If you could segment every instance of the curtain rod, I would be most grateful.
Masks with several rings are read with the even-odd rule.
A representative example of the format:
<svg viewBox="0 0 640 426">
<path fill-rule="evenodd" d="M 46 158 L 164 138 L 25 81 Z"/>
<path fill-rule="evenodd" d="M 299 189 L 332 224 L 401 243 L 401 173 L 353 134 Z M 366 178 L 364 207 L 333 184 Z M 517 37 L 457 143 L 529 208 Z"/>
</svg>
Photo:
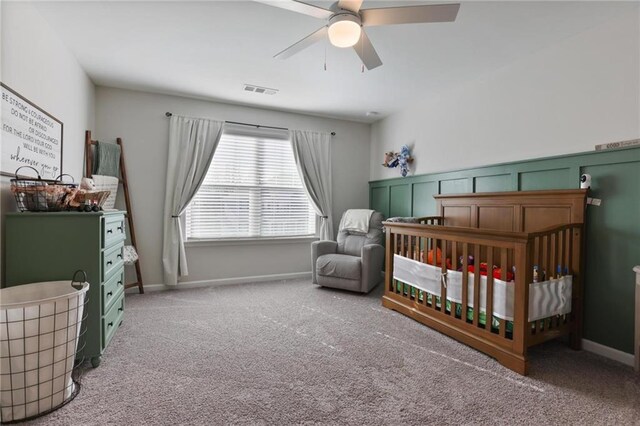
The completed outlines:
<svg viewBox="0 0 640 426">
<path fill-rule="evenodd" d="M 225 123 L 238 125 L 249 126 L 259 128 L 265 128 L 279 130 L 290 130 L 287 128 L 270 126 L 247 123 L 231 121 L 225 121 Z M 166 112 L 165 115 L 167 117 L 171 117 L 173 114 L 170 112 Z M 337 135 L 336 134 L 335 130 L 330 133 L 333 136 Z"/>
</svg>

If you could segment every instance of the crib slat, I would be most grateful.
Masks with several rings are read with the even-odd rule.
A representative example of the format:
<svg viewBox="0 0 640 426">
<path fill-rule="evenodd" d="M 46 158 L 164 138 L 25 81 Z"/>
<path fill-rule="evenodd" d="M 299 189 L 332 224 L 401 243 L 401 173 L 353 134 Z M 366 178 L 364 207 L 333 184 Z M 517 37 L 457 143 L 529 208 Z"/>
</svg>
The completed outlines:
<svg viewBox="0 0 640 426">
<path fill-rule="evenodd" d="M 553 274 L 552 255 L 551 250 L 552 252 L 552 245 L 551 234 L 546 235 L 546 245 L 547 249 L 546 258 L 546 262 L 545 275 L 544 279 L 545 281 L 549 279 Z"/>
<path fill-rule="evenodd" d="M 462 312 L 461 314 L 463 321 L 467 322 L 468 298 L 468 245 L 467 241 L 462 243 L 463 249 L 463 253 L 462 268 L 463 272 L 462 277 Z"/>
<path fill-rule="evenodd" d="M 428 264 L 428 253 L 429 247 L 431 243 L 429 237 L 426 237 L 422 238 L 422 257 L 420 261 L 423 263 Z M 425 291 L 423 293 L 423 302 L 426 308 L 427 307 L 433 307 L 433 297 L 432 300 L 432 304 L 430 305 L 428 301 L 428 297 L 429 293 Z"/>
<path fill-rule="evenodd" d="M 507 280 L 508 257 L 508 253 L 506 248 L 501 248 L 501 258 L 500 262 L 501 270 L 501 279 L 506 282 Z M 505 338 L 506 328 L 506 321 L 501 319 L 499 321 L 499 333 L 501 337 Z M 524 271 L 520 272 L 524 274 Z"/>
<path fill-rule="evenodd" d="M 413 259 L 413 236 L 409 235 L 408 235 L 403 238 L 406 239 L 406 257 L 410 259 Z M 416 292 L 417 290 L 411 286 L 408 286 L 407 293 L 407 297 L 410 301 L 412 298 L 412 292 L 415 298 Z"/>
<path fill-rule="evenodd" d="M 553 241 L 555 244 L 555 249 L 553 252 L 553 261 L 554 259 L 553 265 L 554 277 L 559 278 L 558 275 L 562 275 L 562 268 L 560 259 L 560 232 L 554 233 L 553 236 Z M 560 267 L 560 271 L 558 271 L 558 267 Z"/>
<path fill-rule="evenodd" d="M 455 241 L 450 241 L 451 245 L 452 265 L 452 270 L 455 271 L 457 270 L 458 264 L 457 266 L 458 261 L 457 256 L 457 242 Z M 451 304 L 451 316 L 456 317 L 457 306 L 458 304 L 452 301 Z"/>
<path fill-rule="evenodd" d="M 571 273 L 571 260 L 572 262 L 571 255 L 571 236 L 572 232 L 571 228 L 566 229 L 565 242 L 566 247 L 565 250 L 566 260 L 566 264 L 565 264 L 570 275 Z"/>
<path fill-rule="evenodd" d="M 564 230 L 557 232 L 556 239 L 558 240 L 556 241 L 557 253 L 557 267 L 559 267 L 559 272 L 555 271 L 560 275 L 564 275 L 564 238 Z"/>
<path fill-rule="evenodd" d="M 456 241 L 452 241 L 451 243 L 452 245 L 452 249 L 451 254 L 452 252 L 452 268 L 454 271 L 457 270 L 458 266 L 458 261 L 457 256 L 458 258 L 457 251 L 457 247 L 458 243 Z"/>
<path fill-rule="evenodd" d="M 540 281 L 542 280 L 543 260 L 543 238 L 544 237 L 540 236 L 535 239 L 538 241 L 538 256 L 536 264 L 538 267 L 538 280 Z"/>
<path fill-rule="evenodd" d="M 441 249 L 442 253 L 441 260 L 441 272 L 446 279 L 447 268 L 446 263 L 446 256 L 448 244 L 448 240 L 441 240 Z M 441 279 L 441 304 L 442 312 L 447 314 L 446 304 L 447 300 L 447 288 L 443 284 Z"/>
<path fill-rule="evenodd" d="M 550 244 L 551 244 L 550 251 L 551 252 L 550 257 L 550 270 L 547 276 L 548 279 L 551 279 L 555 277 L 556 267 L 556 258 L 557 254 L 556 249 L 556 238 L 555 234 L 549 234 Z"/>
<path fill-rule="evenodd" d="M 493 247 L 489 247 L 487 250 L 487 279 L 486 302 L 485 329 L 491 332 L 492 327 L 493 309 L 493 289 L 494 285 L 493 268 Z"/>
<path fill-rule="evenodd" d="M 569 230 L 569 236 L 568 241 L 569 239 L 568 248 L 568 258 L 569 274 L 572 275 L 576 272 L 573 269 L 573 255 L 574 237 L 573 230 L 571 227 Z"/>
<path fill-rule="evenodd" d="M 397 243 L 398 235 L 394 233 L 391 233 L 392 244 L 393 246 L 393 251 L 394 255 L 398 253 L 398 245 Z M 391 283 L 391 287 L 389 290 L 397 294 L 398 293 L 397 289 L 398 285 L 397 284 L 397 280 L 393 279 L 393 277 L 392 276 Z M 391 258 L 392 262 L 393 262 L 393 257 Z"/>
<path fill-rule="evenodd" d="M 419 261 L 420 259 L 420 248 L 419 250 L 421 237 L 419 236 L 415 236 L 415 238 L 412 242 L 413 258 L 414 260 Z M 420 304 L 420 290 L 417 288 L 415 288 L 414 303 L 419 304 Z"/>
<path fill-rule="evenodd" d="M 438 240 L 434 238 L 433 240 L 432 238 L 432 266 L 437 267 L 437 256 Z M 432 297 L 432 307 L 437 310 L 440 310 L 437 305 L 436 297 L 434 294 Z M 439 308 L 442 308 L 442 298 L 440 299 L 441 303 L 441 307 Z"/>
<path fill-rule="evenodd" d="M 568 232 L 570 232 L 570 229 L 566 229 L 562 232 L 563 238 L 562 236 L 563 246 L 563 275 L 565 275 L 565 270 L 569 271 L 568 270 L 569 263 L 568 254 Z"/>
<path fill-rule="evenodd" d="M 479 301 L 480 297 L 480 245 L 475 243 L 474 252 L 474 274 L 473 297 L 474 304 L 473 313 L 473 322 L 474 326 L 478 326 L 479 320 L 480 305 Z"/>
</svg>

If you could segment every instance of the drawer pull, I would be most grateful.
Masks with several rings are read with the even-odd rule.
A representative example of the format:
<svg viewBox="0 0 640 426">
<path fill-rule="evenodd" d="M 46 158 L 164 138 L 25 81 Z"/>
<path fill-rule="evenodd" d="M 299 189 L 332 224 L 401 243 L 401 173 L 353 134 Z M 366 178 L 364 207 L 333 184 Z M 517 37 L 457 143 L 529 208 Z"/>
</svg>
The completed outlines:
<svg viewBox="0 0 640 426">
<path fill-rule="evenodd" d="M 121 254 L 117 254 L 117 258 L 121 258 L 124 256 Z"/>
<path fill-rule="evenodd" d="M 107 234 L 109 234 L 113 233 L 113 229 L 109 229 L 105 232 L 107 232 Z"/>
<path fill-rule="evenodd" d="M 111 261 L 107 261 L 106 265 L 108 266 L 113 264 L 113 262 Z"/>
<path fill-rule="evenodd" d="M 123 231 L 123 227 L 121 226 L 120 226 L 116 228 L 118 229 L 118 230 L 122 232 Z"/>
<path fill-rule="evenodd" d="M 118 308 L 119 313 L 120 312 L 124 311 L 123 310 L 122 306 L 121 308 Z"/>
<path fill-rule="evenodd" d="M 122 285 L 122 281 L 121 280 L 117 282 L 117 285 Z"/>
<path fill-rule="evenodd" d="M 113 294 L 112 290 L 111 292 L 110 290 L 107 294 L 107 296 L 112 296 Z"/>
<path fill-rule="evenodd" d="M 108 327 L 112 327 L 113 326 L 113 322 L 109 322 L 108 325 Z"/>
</svg>

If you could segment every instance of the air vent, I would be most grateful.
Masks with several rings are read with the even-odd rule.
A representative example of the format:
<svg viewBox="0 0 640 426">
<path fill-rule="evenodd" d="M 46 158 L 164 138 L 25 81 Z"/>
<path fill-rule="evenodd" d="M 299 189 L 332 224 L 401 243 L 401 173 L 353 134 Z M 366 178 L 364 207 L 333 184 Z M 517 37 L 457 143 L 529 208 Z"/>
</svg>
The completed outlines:
<svg viewBox="0 0 640 426">
<path fill-rule="evenodd" d="M 273 95 L 277 93 L 279 89 L 275 89 L 258 86 L 248 84 L 244 84 L 243 89 L 248 92 L 252 92 L 262 94 Z"/>
</svg>

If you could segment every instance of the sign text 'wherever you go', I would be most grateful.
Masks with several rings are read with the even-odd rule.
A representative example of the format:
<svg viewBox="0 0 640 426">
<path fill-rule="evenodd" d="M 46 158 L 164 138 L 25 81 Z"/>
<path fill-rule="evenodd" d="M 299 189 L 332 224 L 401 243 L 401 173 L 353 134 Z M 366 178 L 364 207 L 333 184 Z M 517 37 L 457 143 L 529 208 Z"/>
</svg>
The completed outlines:
<svg viewBox="0 0 640 426">
<path fill-rule="evenodd" d="M 43 179 L 54 179 L 62 173 L 62 145 L 63 123 L 4 85 L 2 85 L 1 90 L 1 126 L 1 146 L 1 173 L 7 175 L 13 175 L 18 168 L 24 166 L 30 166 L 37 170 Z M 27 169 L 21 169 L 19 175 L 33 176 L 34 172 Z"/>
</svg>

